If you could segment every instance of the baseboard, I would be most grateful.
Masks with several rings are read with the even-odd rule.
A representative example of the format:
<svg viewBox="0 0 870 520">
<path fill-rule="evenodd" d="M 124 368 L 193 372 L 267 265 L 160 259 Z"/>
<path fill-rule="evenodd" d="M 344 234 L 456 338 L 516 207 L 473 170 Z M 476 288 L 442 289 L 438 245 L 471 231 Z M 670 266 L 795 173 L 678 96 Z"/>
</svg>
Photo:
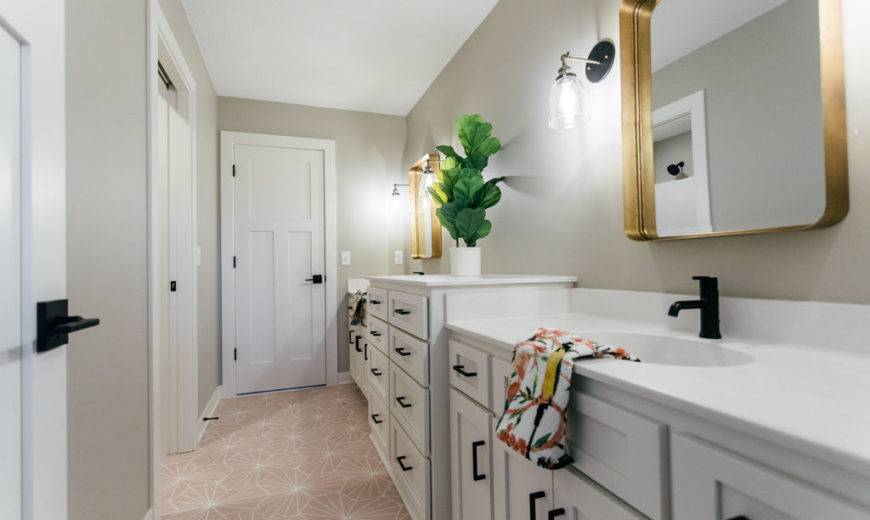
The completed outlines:
<svg viewBox="0 0 870 520">
<path fill-rule="evenodd" d="M 149 509 L 146 513 L 143 518 L 143 520 L 153 520 L 153 509 Z"/>
<path fill-rule="evenodd" d="M 336 384 L 339 385 L 344 384 L 348 384 L 354 382 L 349 371 L 346 372 L 339 372 L 337 375 L 337 380 Z"/>
<path fill-rule="evenodd" d="M 195 445 L 198 446 L 203 436 L 208 425 L 208 421 L 205 421 L 204 418 L 213 416 L 217 407 L 223 396 L 223 386 L 218 386 L 214 391 L 201 415 L 199 419 L 200 426 Z"/>
</svg>

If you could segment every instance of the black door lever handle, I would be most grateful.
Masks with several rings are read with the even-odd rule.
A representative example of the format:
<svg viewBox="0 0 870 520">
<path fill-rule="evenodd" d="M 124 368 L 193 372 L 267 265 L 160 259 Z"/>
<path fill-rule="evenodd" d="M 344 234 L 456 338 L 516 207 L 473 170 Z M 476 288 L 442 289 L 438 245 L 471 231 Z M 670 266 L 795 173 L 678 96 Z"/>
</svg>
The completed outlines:
<svg viewBox="0 0 870 520">
<path fill-rule="evenodd" d="M 305 281 L 310 282 L 314 284 L 322 284 L 323 282 L 323 275 L 317 274 L 313 275 L 312 274 L 312 278 L 305 279 Z"/>
<path fill-rule="evenodd" d="M 76 332 L 99 325 L 101 320 L 95 318 L 87 319 L 80 316 L 68 316 L 68 300 L 63 299 L 37 303 L 37 352 L 46 352 L 68 343 L 68 334 Z"/>
</svg>

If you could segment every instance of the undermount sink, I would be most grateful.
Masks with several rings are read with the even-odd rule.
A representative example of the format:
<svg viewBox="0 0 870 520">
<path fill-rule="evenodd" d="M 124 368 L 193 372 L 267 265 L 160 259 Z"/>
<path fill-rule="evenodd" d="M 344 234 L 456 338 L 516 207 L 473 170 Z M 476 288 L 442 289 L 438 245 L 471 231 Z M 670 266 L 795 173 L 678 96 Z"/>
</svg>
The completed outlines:
<svg viewBox="0 0 870 520">
<path fill-rule="evenodd" d="M 582 335 L 599 343 L 622 347 L 629 351 L 645 363 L 674 366 L 697 367 L 722 367 L 746 364 L 753 361 L 752 356 L 726 347 L 720 346 L 713 342 L 693 340 L 653 334 L 612 332 L 591 332 Z"/>
</svg>

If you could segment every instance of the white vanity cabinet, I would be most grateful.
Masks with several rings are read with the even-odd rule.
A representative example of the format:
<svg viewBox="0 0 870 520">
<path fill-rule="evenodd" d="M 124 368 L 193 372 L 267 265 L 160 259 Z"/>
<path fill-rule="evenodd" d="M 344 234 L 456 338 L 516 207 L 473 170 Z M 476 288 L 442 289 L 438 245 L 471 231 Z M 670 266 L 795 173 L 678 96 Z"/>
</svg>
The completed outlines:
<svg viewBox="0 0 870 520">
<path fill-rule="evenodd" d="M 396 276 L 371 277 L 368 291 L 366 329 L 359 353 L 353 346 L 353 353 L 367 360 L 366 392 L 369 397 L 371 437 L 412 518 L 416 520 L 447 520 L 451 518 L 491 518 L 489 430 L 493 426 L 480 421 L 491 421 L 491 413 L 471 402 L 459 419 L 457 434 L 473 443 L 484 440 L 485 445 L 462 444 L 460 474 L 476 468 L 487 477 L 476 480 L 472 474 L 466 479 L 471 495 L 479 498 L 474 502 L 468 502 L 464 513 L 453 514 L 451 495 L 451 427 L 449 377 L 445 301 L 448 294 L 507 288 L 522 288 L 532 291 L 542 288 L 571 288 L 576 281 L 576 277 L 562 276 L 490 275 L 470 277 L 400 275 Z"/>
</svg>

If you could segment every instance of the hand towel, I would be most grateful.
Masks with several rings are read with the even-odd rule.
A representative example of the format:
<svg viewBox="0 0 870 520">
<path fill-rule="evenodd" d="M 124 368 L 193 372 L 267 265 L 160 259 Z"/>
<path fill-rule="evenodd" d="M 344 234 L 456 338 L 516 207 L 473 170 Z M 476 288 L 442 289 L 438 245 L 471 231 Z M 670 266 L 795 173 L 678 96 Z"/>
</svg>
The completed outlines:
<svg viewBox="0 0 870 520">
<path fill-rule="evenodd" d="M 498 438 L 524 457 L 545 468 L 558 470 L 574 461 L 566 449 L 567 412 L 569 400 L 571 379 L 574 361 L 607 357 L 640 362 L 622 347 L 602 344 L 565 331 L 541 327 L 530 339 L 515 344 L 513 358 L 513 371 L 510 379 L 503 413 L 496 428 L 496 434 Z"/>
</svg>

